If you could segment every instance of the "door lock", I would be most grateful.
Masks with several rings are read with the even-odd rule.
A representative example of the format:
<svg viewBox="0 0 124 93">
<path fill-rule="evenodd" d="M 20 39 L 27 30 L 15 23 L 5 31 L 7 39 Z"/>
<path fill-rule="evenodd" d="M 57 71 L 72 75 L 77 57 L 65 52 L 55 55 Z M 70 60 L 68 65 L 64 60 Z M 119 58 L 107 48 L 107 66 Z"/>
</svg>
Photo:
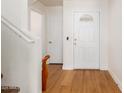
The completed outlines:
<svg viewBox="0 0 124 93">
<path fill-rule="evenodd" d="M 73 44 L 76 45 L 76 43 Z"/>
</svg>

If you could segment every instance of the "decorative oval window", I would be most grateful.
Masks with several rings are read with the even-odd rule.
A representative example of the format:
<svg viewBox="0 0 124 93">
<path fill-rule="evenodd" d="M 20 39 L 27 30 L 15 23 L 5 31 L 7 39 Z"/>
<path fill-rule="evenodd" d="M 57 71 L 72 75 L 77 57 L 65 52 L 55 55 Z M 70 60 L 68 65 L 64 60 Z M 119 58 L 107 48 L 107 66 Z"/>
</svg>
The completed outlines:
<svg viewBox="0 0 124 93">
<path fill-rule="evenodd" d="M 83 15 L 80 19 L 80 21 L 84 22 L 85 21 L 86 22 L 93 21 L 93 17 L 89 15 Z"/>
</svg>

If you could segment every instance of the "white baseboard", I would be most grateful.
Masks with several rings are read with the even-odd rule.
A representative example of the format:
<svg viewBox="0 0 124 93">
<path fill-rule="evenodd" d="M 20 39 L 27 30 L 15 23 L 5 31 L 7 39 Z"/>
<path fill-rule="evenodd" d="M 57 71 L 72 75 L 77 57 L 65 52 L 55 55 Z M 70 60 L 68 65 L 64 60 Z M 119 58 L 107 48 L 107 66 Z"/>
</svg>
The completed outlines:
<svg viewBox="0 0 124 93">
<path fill-rule="evenodd" d="M 100 67 L 100 70 L 108 70 L 108 69 L 107 65 L 106 67 Z"/>
<path fill-rule="evenodd" d="M 100 65 L 100 70 L 108 70 L 108 65 Z"/>
<path fill-rule="evenodd" d="M 109 72 L 112 77 L 117 85 L 118 85 L 119 88 L 122 92 L 122 83 L 121 82 L 116 75 L 111 69 L 108 69 Z"/>
<path fill-rule="evenodd" d="M 62 69 L 65 70 L 74 70 L 74 68 L 72 67 L 67 67 L 63 65 Z M 108 67 L 106 66 L 104 67 L 100 67 L 100 70 L 108 70 Z"/>
<path fill-rule="evenodd" d="M 73 70 L 73 68 L 71 67 L 66 67 L 63 65 L 62 69 L 65 70 Z"/>
</svg>

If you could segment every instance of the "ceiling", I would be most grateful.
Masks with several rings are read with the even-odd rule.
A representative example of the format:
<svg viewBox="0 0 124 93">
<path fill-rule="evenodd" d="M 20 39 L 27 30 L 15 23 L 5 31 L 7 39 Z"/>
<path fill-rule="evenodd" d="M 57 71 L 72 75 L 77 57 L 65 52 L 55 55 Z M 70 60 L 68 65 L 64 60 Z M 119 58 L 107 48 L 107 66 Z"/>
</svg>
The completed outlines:
<svg viewBox="0 0 124 93">
<path fill-rule="evenodd" d="M 47 6 L 62 6 L 63 4 L 63 0 L 40 0 L 41 2 L 42 3 Z"/>
</svg>

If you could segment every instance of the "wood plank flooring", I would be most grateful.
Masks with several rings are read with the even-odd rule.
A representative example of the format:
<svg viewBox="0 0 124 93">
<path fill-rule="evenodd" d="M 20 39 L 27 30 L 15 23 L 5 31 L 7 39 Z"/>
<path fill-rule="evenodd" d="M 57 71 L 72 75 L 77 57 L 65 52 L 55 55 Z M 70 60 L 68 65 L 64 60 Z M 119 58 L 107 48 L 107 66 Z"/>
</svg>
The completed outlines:
<svg viewBox="0 0 124 93">
<path fill-rule="evenodd" d="M 92 70 L 70 70 L 72 71 L 66 70 L 62 70 L 62 65 L 50 65 L 48 66 L 49 70 L 49 73 L 47 86 L 47 90 L 44 92 L 42 93 L 121 93 L 121 92 L 113 80 L 108 72 L 109 71 Z"/>
</svg>

